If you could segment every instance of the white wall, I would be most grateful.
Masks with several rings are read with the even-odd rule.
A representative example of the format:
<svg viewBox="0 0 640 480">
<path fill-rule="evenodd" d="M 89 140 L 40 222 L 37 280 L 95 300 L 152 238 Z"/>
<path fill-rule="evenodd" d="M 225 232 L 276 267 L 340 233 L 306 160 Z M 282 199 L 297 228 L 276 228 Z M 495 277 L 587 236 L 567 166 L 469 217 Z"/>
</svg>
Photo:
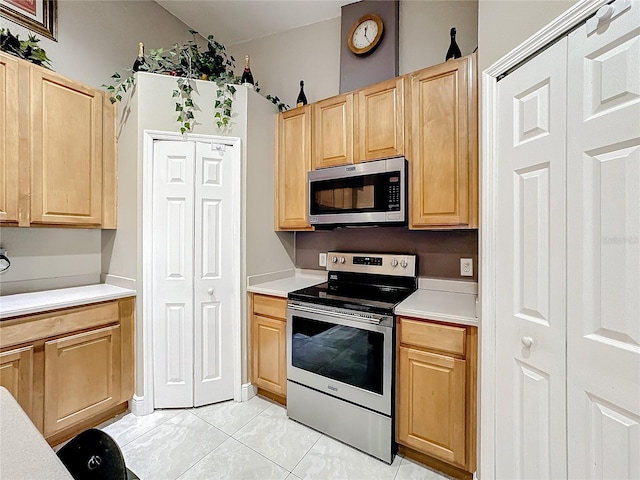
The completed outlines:
<svg viewBox="0 0 640 480">
<path fill-rule="evenodd" d="M 81 82 L 97 87 L 110 82 L 110 77 L 114 72 L 131 66 L 137 54 L 138 41 L 142 41 L 150 47 L 170 46 L 177 41 L 183 41 L 189 38 L 188 27 L 151 0 L 123 1 L 81 1 L 58 0 L 58 42 L 42 38 L 40 44 L 52 61 L 52 69 Z M 99 230 L 31 228 L 1 228 L 0 233 L 0 244 L 9 251 L 12 262 L 11 269 L 0 276 L 2 284 L 1 293 L 6 294 L 94 283 L 100 282 L 101 235 Z M 28 31 L 0 16 L 0 26 L 6 28 L 26 39 Z"/>
<path fill-rule="evenodd" d="M 575 4 L 578 0 L 480 0 L 478 15 L 478 39 L 479 45 L 478 60 L 479 72 L 487 68 L 551 21 Z"/>
<path fill-rule="evenodd" d="M 305 93 L 310 103 L 338 94 L 340 75 L 340 17 L 332 19 L 243 43 L 226 47 L 236 59 L 236 70 L 239 75 L 244 65 L 243 59 L 246 54 L 251 55 L 251 69 L 263 92 L 278 96 L 288 105 L 293 106 L 299 92 L 299 80 L 305 80 Z M 399 66 L 400 74 L 408 73 L 443 61 L 450 42 L 449 31 L 453 25 L 458 29 L 457 41 L 464 55 L 470 54 L 477 46 L 477 0 L 439 0 L 435 1 L 400 1 Z"/>
</svg>

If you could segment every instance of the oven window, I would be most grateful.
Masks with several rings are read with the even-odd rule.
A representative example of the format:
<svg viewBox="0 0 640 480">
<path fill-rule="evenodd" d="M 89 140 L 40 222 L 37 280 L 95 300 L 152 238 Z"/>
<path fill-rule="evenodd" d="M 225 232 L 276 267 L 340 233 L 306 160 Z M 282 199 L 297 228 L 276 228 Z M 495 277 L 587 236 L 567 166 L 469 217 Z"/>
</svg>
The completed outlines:
<svg viewBox="0 0 640 480">
<path fill-rule="evenodd" d="M 379 394 L 383 394 L 383 354 L 384 334 L 357 328 L 309 319 L 294 315 L 292 321 L 292 362 L 293 366 L 316 374 Z"/>
</svg>

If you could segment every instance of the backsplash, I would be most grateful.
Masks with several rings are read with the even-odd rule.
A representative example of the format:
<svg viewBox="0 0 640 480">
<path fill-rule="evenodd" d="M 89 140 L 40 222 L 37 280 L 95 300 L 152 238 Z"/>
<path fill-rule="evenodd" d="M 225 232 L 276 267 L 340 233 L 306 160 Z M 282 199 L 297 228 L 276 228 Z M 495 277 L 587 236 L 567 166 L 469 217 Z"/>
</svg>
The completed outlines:
<svg viewBox="0 0 640 480">
<path fill-rule="evenodd" d="M 295 246 L 295 268 L 325 270 L 318 265 L 319 252 L 338 251 L 373 253 L 400 253 L 417 254 L 418 260 L 419 276 L 448 279 L 477 281 L 478 265 L 478 230 L 416 231 L 402 227 L 379 227 L 377 228 L 344 228 L 332 230 L 296 233 Z M 473 277 L 460 277 L 460 258 L 473 258 Z"/>
</svg>

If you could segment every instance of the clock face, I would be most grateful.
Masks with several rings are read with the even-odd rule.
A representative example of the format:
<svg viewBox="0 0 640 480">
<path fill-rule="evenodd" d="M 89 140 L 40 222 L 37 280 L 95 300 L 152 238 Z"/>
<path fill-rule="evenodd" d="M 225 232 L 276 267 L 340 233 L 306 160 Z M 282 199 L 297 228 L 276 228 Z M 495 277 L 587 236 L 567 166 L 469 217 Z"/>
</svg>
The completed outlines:
<svg viewBox="0 0 640 480">
<path fill-rule="evenodd" d="M 381 39 L 383 30 L 383 24 L 381 19 L 375 14 L 366 14 L 354 23 L 347 39 L 349 49 L 355 54 L 360 55 L 368 52 L 377 46 Z"/>
<path fill-rule="evenodd" d="M 353 34 L 352 38 L 352 42 L 355 47 L 359 49 L 362 49 L 371 45 L 377 36 L 378 30 L 378 26 L 374 20 L 366 20 L 357 26 Z"/>
</svg>

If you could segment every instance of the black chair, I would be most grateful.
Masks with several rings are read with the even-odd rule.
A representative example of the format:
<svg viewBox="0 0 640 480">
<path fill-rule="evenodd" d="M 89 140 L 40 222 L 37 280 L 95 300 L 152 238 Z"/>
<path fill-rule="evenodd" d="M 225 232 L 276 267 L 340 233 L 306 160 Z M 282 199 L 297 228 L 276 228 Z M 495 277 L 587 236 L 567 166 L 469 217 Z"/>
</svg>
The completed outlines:
<svg viewBox="0 0 640 480">
<path fill-rule="evenodd" d="M 106 433 L 97 429 L 89 429 L 77 435 L 58 451 L 57 455 L 75 480 L 139 480 L 135 474 L 126 468 L 124 457 L 117 443 Z"/>
</svg>

